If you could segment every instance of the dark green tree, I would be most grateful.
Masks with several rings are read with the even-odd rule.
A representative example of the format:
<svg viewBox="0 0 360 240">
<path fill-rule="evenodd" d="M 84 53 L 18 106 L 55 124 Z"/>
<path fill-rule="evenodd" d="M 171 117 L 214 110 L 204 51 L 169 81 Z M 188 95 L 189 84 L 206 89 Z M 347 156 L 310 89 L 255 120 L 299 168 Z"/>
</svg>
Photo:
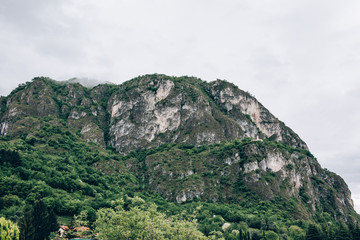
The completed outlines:
<svg viewBox="0 0 360 240">
<path fill-rule="evenodd" d="M 310 224 L 308 228 L 308 230 L 306 236 L 306 240 L 322 240 L 321 234 L 319 230 L 316 226 L 317 225 L 311 224 Z"/>
<path fill-rule="evenodd" d="M 341 240 L 349 240 L 351 239 L 348 228 L 343 224 L 340 224 L 338 228 L 336 234 L 336 238 L 334 239 Z"/>
<path fill-rule="evenodd" d="M 19 238 L 21 240 L 35 240 L 35 227 L 33 222 L 32 215 L 31 211 L 27 211 L 21 218 L 19 224 L 20 233 Z"/>
<path fill-rule="evenodd" d="M 46 239 L 49 235 L 52 232 L 58 230 L 58 227 L 57 218 L 55 214 L 52 210 L 49 210 L 46 206 L 43 201 L 40 201 L 35 204 L 33 211 L 34 218 L 34 222 L 37 224 L 36 227 L 36 231 L 37 239 Z"/>
<path fill-rule="evenodd" d="M 32 210 L 28 211 L 24 215 L 21 219 L 19 224 L 20 232 L 20 240 L 41 240 L 48 239 L 49 234 L 54 231 L 58 229 L 57 217 L 53 211 L 47 208 L 42 200 L 36 202 Z"/>
<path fill-rule="evenodd" d="M 359 226 L 356 226 L 356 229 L 355 227 L 352 233 L 352 239 L 355 240 L 360 240 L 360 230 Z"/>
<path fill-rule="evenodd" d="M 21 165 L 21 159 L 19 153 L 16 151 L 14 151 L 2 149 L 0 151 L 0 164 L 4 164 L 6 162 L 10 163 L 13 167 L 17 167 Z"/>
<path fill-rule="evenodd" d="M 358 224 L 354 225 L 351 221 L 349 224 L 348 222 L 348 227 L 349 231 L 350 239 L 355 240 L 360 240 L 360 229 Z"/>
</svg>

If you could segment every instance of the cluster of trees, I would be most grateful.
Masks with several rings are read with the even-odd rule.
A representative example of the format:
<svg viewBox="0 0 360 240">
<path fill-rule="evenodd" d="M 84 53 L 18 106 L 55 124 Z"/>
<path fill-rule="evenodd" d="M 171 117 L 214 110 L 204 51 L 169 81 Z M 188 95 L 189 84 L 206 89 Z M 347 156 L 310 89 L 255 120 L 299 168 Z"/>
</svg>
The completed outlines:
<svg viewBox="0 0 360 240">
<path fill-rule="evenodd" d="M 343 223 L 339 223 L 338 225 L 334 225 L 322 224 L 318 225 L 314 224 L 309 224 L 306 235 L 306 240 L 360 240 L 360 230 L 359 225 L 354 225 L 353 223 L 349 223 L 346 225 Z"/>
<path fill-rule="evenodd" d="M 2 217 L 0 219 L 0 240 L 33 240 L 48 239 L 51 232 L 58 230 L 58 226 L 57 217 L 52 210 L 45 205 L 43 201 L 37 201 L 32 208 L 28 211 L 20 218 L 18 223 L 15 223 Z"/>
<path fill-rule="evenodd" d="M 299 240 L 343 240 L 360 239 L 360 231 L 359 227 L 352 224 L 346 225 L 342 224 L 336 225 L 316 224 L 299 221 L 298 224 L 303 226 L 293 225 L 286 228 L 277 229 L 272 226 L 262 227 L 262 229 L 258 229 L 242 224 L 232 223 L 226 228 L 222 228 L 224 220 L 221 216 L 212 215 L 206 219 L 207 223 L 203 220 L 204 210 L 199 205 L 190 213 L 188 209 L 176 214 L 166 214 L 159 211 L 158 206 L 139 197 L 125 197 L 112 203 L 112 207 L 99 209 L 96 220 L 92 224 L 85 211 L 75 217 L 77 224 L 91 226 L 95 229 L 101 239 L 107 240 L 124 239 L 206 239 L 241 240 L 278 240 L 282 239 Z M 218 225 L 209 232 L 205 228 L 210 228 L 209 221 L 216 225 Z M 277 224 L 267 220 L 267 225 Z M 220 209 L 223 207 L 219 206 L 216 208 Z M 206 208 L 205 212 L 210 209 Z"/>
<path fill-rule="evenodd" d="M 129 209 L 124 209 L 124 201 L 120 201 L 115 208 L 103 208 L 98 211 L 98 217 L 95 223 L 96 229 L 95 229 L 101 239 L 107 240 L 120 239 L 160 239 L 196 239 L 198 240 L 207 239 L 205 235 L 198 230 L 196 220 L 182 219 L 176 216 L 168 216 L 163 213 L 158 212 L 155 204 L 151 203 L 147 203 L 142 199 L 138 197 L 131 198 L 131 205 L 125 207 Z"/>
<path fill-rule="evenodd" d="M 343 224 L 335 225 L 330 227 L 326 225 L 308 224 L 306 229 L 293 225 L 288 228 L 286 234 L 277 233 L 271 230 L 267 230 L 263 229 L 260 231 L 250 227 L 244 228 L 244 225 L 236 230 L 233 226 L 226 229 L 216 229 L 206 234 L 200 230 L 201 226 L 198 220 L 201 215 L 201 208 L 198 207 L 191 213 L 184 211 L 178 214 L 170 215 L 159 211 L 157 205 L 136 196 L 134 197 L 127 197 L 112 202 L 112 207 L 99 209 L 94 216 L 85 210 L 74 216 L 73 226 L 88 226 L 94 229 L 100 239 L 106 240 L 129 239 L 195 239 L 204 240 L 208 239 L 231 240 L 278 240 L 282 239 L 299 240 L 355 240 L 360 239 L 360 231 L 359 227 L 351 224 L 347 226 Z M 53 211 L 47 207 L 43 201 L 37 201 L 32 208 L 21 217 L 18 224 L 4 218 L 0 218 L 0 240 L 26 240 L 49 239 L 50 234 L 58 229 L 57 219 Z M 218 217 L 212 216 L 215 222 Z"/>
</svg>

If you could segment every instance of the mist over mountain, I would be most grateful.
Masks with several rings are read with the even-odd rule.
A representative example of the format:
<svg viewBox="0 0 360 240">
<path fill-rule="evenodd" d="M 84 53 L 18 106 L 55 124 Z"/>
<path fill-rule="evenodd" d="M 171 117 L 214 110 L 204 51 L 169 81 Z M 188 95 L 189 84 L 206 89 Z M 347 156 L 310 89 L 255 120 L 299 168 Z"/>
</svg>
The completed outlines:
<svg viewBox="0 0 360 240">
<path fill-rule="evenodd" d="M 70 83 L 79 83 L 85 87 L 90 88 L 94 87 L 100 84 L 114 84 L 108 81 L 103 81 L 95 79 L 87 78 L 72 78 L 70 79 L 65 81 L 65 82 Z"/>
</svg>

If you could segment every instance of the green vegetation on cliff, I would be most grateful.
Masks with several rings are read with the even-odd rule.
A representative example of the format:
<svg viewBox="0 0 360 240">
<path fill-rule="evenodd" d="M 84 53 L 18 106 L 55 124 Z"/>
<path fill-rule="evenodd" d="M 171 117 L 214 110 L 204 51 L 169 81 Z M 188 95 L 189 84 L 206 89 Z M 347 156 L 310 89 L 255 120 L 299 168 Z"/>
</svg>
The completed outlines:
<svg viewBox="0 0 360 240">
<path fill-rule="evenodd" d="M 271 231 L 278 236 L 290 236 L 294 231 L 295 226 L 301 229 L 300 235 L 307 230 L 309 222 L 321 223 L 322 229 L 336 231 L 336 223 L 329 213 L 319 213 L 309 219 L 307 210 L 303 206 L 302 200 L 278 196 L 269 201 L 265 201 L 260 198 L 254 189 L 246 185 L 243 179 L 237 177 L 232 184 L 231 177 L 221 176 L 216 162 L 209 162 L 210 166 L 203 166 L 209 158 L 216 159 L 225 159 L 235 151 L 240 151 L 241 162 L 251 162 L 247 155 L 250 146 L 267 147 L 285 152 L 292 151 L 306 156 L 310 153 L 300 149 L 293 149 L 279 143 L 268 141 L 261 142 L 248 139 L 199 147 L 184 145 L 167 144 L 156 148 L 135 151 L 125 156 L 118 155 L 97 145 L 84 142 L 65 124 L 48 119 L 42 120 L 44 127 L 37 130 L 32 137 L 11 140 L 4 137 L 0 144 L 0 152 L 2 161 L 0 178 L 1 184 L 1 209 L 0 214 L 14 221 L 20 221 L 21 217 L 40 199 L 58 215 L 73 215 L 85 210 L 89 212 L 89 218 L 92 223 L 97 219 L 95 213 L 97 209 L 113 207 L 114 202 L 119 200 L 124 201 L 126 206 L 131 203 L 127 196 L 140 196 L 149 203 L 156 203 L 160 212 L 169 216 L 179 215 L 190 216 L 196 211 L 197 226 L 206 236 L 214 231 L 227 239 L 231 239 L 239 233 L 248 233 L 255 237 Z M 181 204 L 168 201 L 157 194 L 148 183 L 149 179 L 141 176 L 147 176 L 149 168 L 144 163 L 153 164 L 154 159 L 160 159 L 164 165 L 161 169 L 177 173 L 183 169 L 181 161 L 188 162 L 192 161 L 194 173 L 177 181 L 159 176 L 159 181 L 156 186 L 163 186 L 170 191 L 176 191 L 176 187 L 187 186 L 188 182 L 195 183 L 200 180 L 219 181 L 218 196 L 224 196 L 215 202 L 206 196 L 190 199 Z M 276 181 L 275 177 L 270 174 L 264 174 L 264 181 Z M 137 166 L 133 172 L 125 168 L 128 164 Z M 223 232 L 222 227 L 226 222 L 231 224 L 227 230 Z M 229 192 L 228 187 L 234 185 L 233 192 Z M 180 161 L 177 165 L 171 161 Z M 42 138 L 37 137 L 43 134 Z"/>
</svg>

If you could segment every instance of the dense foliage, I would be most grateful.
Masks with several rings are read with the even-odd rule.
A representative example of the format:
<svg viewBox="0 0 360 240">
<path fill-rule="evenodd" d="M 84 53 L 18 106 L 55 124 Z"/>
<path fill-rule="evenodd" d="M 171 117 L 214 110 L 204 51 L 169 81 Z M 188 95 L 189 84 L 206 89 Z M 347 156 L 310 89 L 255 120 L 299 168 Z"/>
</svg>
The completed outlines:
<svg viewBox="0 0 360 240">
<path fill-rule="evenodd" d="M 119 173 L 102 163 L 106 161 L 110 161 L 119 157 L 96 146 L 92 146 L 81 141 L 79 137 L 69 131 L 61 122 L 45 121 L 43 127 L 32 136 L 22 139 L 17 139 L 10 141 L 0 141 L 1 170 L 0 175 L 0 193 L 1 197 L 0 212 L 7 217 L 16 220 L 16 216 L 29 210 L 29 206 L 33 205 L 35 201 L 41 199 L 58 214 L 62 215 L 78 213 L 84 207 L 97 208 L 109 205 L 109 199 L 120 196 L 124 190 L 137 188 L 136 179 L 129 173 Z M 106 176 L 103 172 L 109 172 Z"/>
</svg>

